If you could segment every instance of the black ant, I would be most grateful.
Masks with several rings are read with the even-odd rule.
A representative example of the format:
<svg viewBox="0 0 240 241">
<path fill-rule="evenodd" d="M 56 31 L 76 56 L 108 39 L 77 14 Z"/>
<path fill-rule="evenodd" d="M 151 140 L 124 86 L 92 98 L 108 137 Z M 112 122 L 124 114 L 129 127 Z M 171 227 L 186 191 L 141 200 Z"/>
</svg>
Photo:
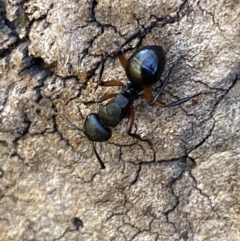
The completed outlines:
<svg viewBox="0 0 240 241">
<path fill-rule="evenodd" d="M 121 122 L 123 118 L 128 117 L 127 134 L 133 137 L 152 144 L 147 140 L 143 139 L 135 133 L 131 133 L 131 130 L 134 123 L 135 114 L 134 113 L 133 102 L 137 99 L 141 97 L 146 99 L 150 105 L 156 104 L 163 107 L 170 107 L 178 105 L 187 101 L 192 97 L 187 97 L 168 104 L 163 103 L 159 100 L 169 80 L 168 76 L 161 85 L 157 95 L 154 97 L 152 93 L 151 86 L 158 81 L 159 81 L 164 69 L 166 62 L 165 54 L 161 46 L 153 45 L 148 45 L 137 50 L 127 61 L 122 52 L 121 52 L 118 57 L 126 73 L 128 80 L 125 86 L 122 82 L 115 80 L 102 82 L 100 77 L 98 81 L 101 86 L 122 86 L 122 91 L 119 93 L 112 93 L 106 94 L 94 102 L 99 103 L 109 99 L 113 98 L 110 102 L 100 107 L 98 113 L 92 113 L 87 116 L 85 121 L 83 130 L 72 124 L 63 114 L 53 111 L 50 113 L 61 115 L 70 125 L 84 133 L 92 143 L 93 149 L 102 169 L 104 169 L 105 165 L 99 156 L 94 145 L 94 142 L 102 142 L 107 141 L 111 138 L 112 132 L 110 128 L 115 127 Z M 38 106 L 37 108 L 44 109 Z"/>
</svg>

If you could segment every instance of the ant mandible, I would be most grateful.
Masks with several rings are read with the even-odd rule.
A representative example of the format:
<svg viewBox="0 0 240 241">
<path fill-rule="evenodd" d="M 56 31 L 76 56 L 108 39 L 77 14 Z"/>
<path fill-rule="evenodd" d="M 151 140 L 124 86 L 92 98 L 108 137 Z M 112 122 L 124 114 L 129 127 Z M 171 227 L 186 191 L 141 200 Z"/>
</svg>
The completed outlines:
<svg viewBox="0 0 240 241">
<path fill-rule="evenodd" d="M 187 101 L 192 97 L 187 97 L 168 104 L 166 104 L 159 100 L 169 80 L 169 75 L 161 85 L 157 94 L 154 98 L 151 88 L 152 85 L 159 81 L 164 69 L 166 62 L 165 54 L 162 47 L 157 45 L 148 45 L 137 50 L 127 61 L 122 52 L 118 56 L 121 64 L 125 71 L 128 80 L 126 84 L 116 80 L 112 80 L 103 82 L 99 77 L 98 83 L 103 86 L 121 86 L 123 90 L 119 93 L 111 93 L 103 95 L 102 97 L 95 101 L 91 101 L 89 102 L 100 103 L 112 98 L 112 100 L 99 108 L 98 113 L 92 113 L 87 116 L 84 123 L 84 130 L 81 129 L 72 124 L 63 114 L 53 111 L 52 112 L 53 114 L 57 114 L 64 118 L 71 126 L 83 132 L 92 143 L 93 150 L 103 170 L 106 167 L 97 152 L 94 143 L 97 142 L 103 142 L 107 141 L 111 138 L 112 132 L 110 128 L 115 127 L 121 122 L 123 118 L 128 117 L 127 134 L 134 138 L 151 143 L 147 140 L 143 139 L 137 134 L 131 132 L 135 117 L 133 103 L 137 98 L 145 98 L 150 105 L 154 105 L 155 104 L 164 107 L 170 107 L 178 105 Z"/>
</svg>

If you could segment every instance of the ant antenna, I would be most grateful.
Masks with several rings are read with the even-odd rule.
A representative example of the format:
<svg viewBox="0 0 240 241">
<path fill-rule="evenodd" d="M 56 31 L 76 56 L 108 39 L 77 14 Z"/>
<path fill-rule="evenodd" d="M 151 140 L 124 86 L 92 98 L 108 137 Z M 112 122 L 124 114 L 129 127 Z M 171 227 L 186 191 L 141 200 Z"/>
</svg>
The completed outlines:
<svg viewBox="0 0 240 241">
<path fill-rule="evenodd" d="M 54 109 L 48 108 L 45 107 L 40 105 L 33 101 L 32 102 L 33 106 L 34 104 L 35 110 L 42 110 L 53 115 L 58 115 L 64 119 L 71 127 L 78 130 L 82 132 L 84 132 L 84 130 L 78 127 L 71 122 L 65 115 L 60 112 L 55 111 Z"/>
<path fill-rule="evenodd" d="M 105 165 L 101 158 L 100 157 L 96 149 L 95 142 L 92 141 L 91 144 L 92 142 L 92 148 L 94 153 L 98 160 L 101 167 L 101 169 L 105 169 Z"/>
<path fill-rule="evenodd" d="M 64 119 L 72 128 L 80 131 L 84 133 L 84 130 L 78 127 L 71 122 L 65 115 L 60 112 L 55 111 L 54 109 L 48 108 L 45 107 L 38 104 L 34 101 L 32 101 L 32 103 L 34 106 L 35 110 L 42 110 L 46 112 L 51 113 L 53 115 L 58 115 Z M 105 169 L 105 167 L 104 163 L 100 157 L 96 149 L 95 144 L 92 140 L 91 142 L 92 146 L 92 149 L 99 163 L 100 163 L 101 169 Z"/>
</svg>

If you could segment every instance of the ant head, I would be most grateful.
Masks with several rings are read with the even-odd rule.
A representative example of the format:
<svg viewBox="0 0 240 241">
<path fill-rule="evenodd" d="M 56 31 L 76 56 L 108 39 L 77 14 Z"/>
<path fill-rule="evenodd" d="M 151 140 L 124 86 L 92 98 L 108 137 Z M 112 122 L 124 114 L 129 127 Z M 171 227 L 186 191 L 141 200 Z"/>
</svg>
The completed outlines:
<svg viewBox="0 0 240 241">
<path fill-rule="evenodd" d="M 37 102 L 31 101 L 34 106 L 35 110 L 42 110 L 53 115 L 58 115 L 64 119 L 72 128 L 80 131 L 84 133 L 86 137 L 90 140 L 92 145 L 92 149 L 99 162 L 102 169 L 105 169 L 105 166 L 103 162 L 98 153 L 94 144 L 94 140 L 100 142 L 105 141 L 111 138 L 111 133 L 112 135 L 110 128 L 108 128 L 104 127 L 98 119 L 98 116 L 94 113 L 87 116 L 87 117 L 84 124 L 84 130 L 76 126 L 63 114 L 52 109 L 47 108 L 36 103 Z M 99 135 L 96 135 L 100 132 L 99 131 L 103 133 Z"/>
</svg>

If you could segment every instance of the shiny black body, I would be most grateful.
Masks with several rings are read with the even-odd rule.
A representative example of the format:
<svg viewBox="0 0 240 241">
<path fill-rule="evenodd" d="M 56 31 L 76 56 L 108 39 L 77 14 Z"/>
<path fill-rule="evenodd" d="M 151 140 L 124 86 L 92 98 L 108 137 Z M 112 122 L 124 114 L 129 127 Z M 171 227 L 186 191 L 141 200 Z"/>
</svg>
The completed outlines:
<svg viewBox="0 0 240 241">
<path fill-rule="evenodd" d="M 141 88 L 153 85 L 155 83 L 160 80 L 160 78 L 164 70 L 166 59 L 162 46 L 150 45 L 150 46 L 146 46 L 141 48 L 132 55 L 127 62 L 125 70 L 129 81 L 133 84 L 135 88 Z"/>
<path fill-rule="evenodd" d="M 145 87 L 149 87 L 158 81 L 163 73 L 166 61 L 165 55 L 163 50 L 161 46 L 153 45 L 149 45 L 141 48 L 137 51 L 130 57 L 126 63 L 125 67 L 125 71 L 128 78 L 128 82 L 123 87 L 122 91 L 118 95 L 105 105 L 100 107 L 98 113 L 92 113 L 88 115 L 85 121 L 84 126 L 84 132 L 90 141 L 103 142 L 109 140 L 111 137 L 111 131 L 110 127 L 114 127 L 118 125 L 122 120 L 124 118 L 130 114 L 131 107 L 134 101 L 139 98 L 141 93 Z"/>
<path fill-rule="evenodd" d="M 121 122 L 123 118 L 128 117 L 127 133 L 134 138 L 143 141 L 145 141 L 152 147 L 151 141 L 141 138 L 137 133 L 131 133 L 131 129 L 134 123 L 134 113 L 133 102 L 140 97 L 146 99 L 150 105 L 156 104 L 163 107 L 172 107 L 184 103 L 201 94 L 201 93 L 195 95 L 191 97 L 187 97 L 180 99 L 168 104 L 163 103 L 160 99 L 166 86 L 169 81 L 173 67 L 169 72 L 167 76 L 159 87 L 158 93 L 154 97 L 150 87 L 159 80 L 164 70 L 166 60 L 164 52 L 161 46 L 153 45 L 149 46 L 145 46 L 136 51 L 127 61 L 122 53 L 118 57 L 126 73 L 128 80 L 124 86 L 122 82 L 116 80 L 101 82 L 101 75 L 103 68 L 103 61 L 101 65 L 98 77 L 99 84 L 106 86 L 122 86 L 122 90 L 119 94 L 113 93 L 106 94 L 96 101 L 87 102 L 84 104 L 91 103 L 98 103 L 113 98 L 107 104 L 100 107 L 98 113 L 92 113 L 88 115 L 84 123 L 84 129 L 79 128 L 72 123 L 65 115 L 59 112 L 45 108 L 34 102 L 33 103 L 36 109 L 40 109 L 51 113 L 55 115 L 60 115 L 69 125 L 85 134 L 91 142 L 92 146 L 92 149 L 100 164 L 102 169 L 104 169 L 105 165 L 98 153 L 95 146 L 95 142 L 101 142 L 108 141 L 111 137 L 112 133 L 110 128 L 117 126 Z"/>
</svg>

